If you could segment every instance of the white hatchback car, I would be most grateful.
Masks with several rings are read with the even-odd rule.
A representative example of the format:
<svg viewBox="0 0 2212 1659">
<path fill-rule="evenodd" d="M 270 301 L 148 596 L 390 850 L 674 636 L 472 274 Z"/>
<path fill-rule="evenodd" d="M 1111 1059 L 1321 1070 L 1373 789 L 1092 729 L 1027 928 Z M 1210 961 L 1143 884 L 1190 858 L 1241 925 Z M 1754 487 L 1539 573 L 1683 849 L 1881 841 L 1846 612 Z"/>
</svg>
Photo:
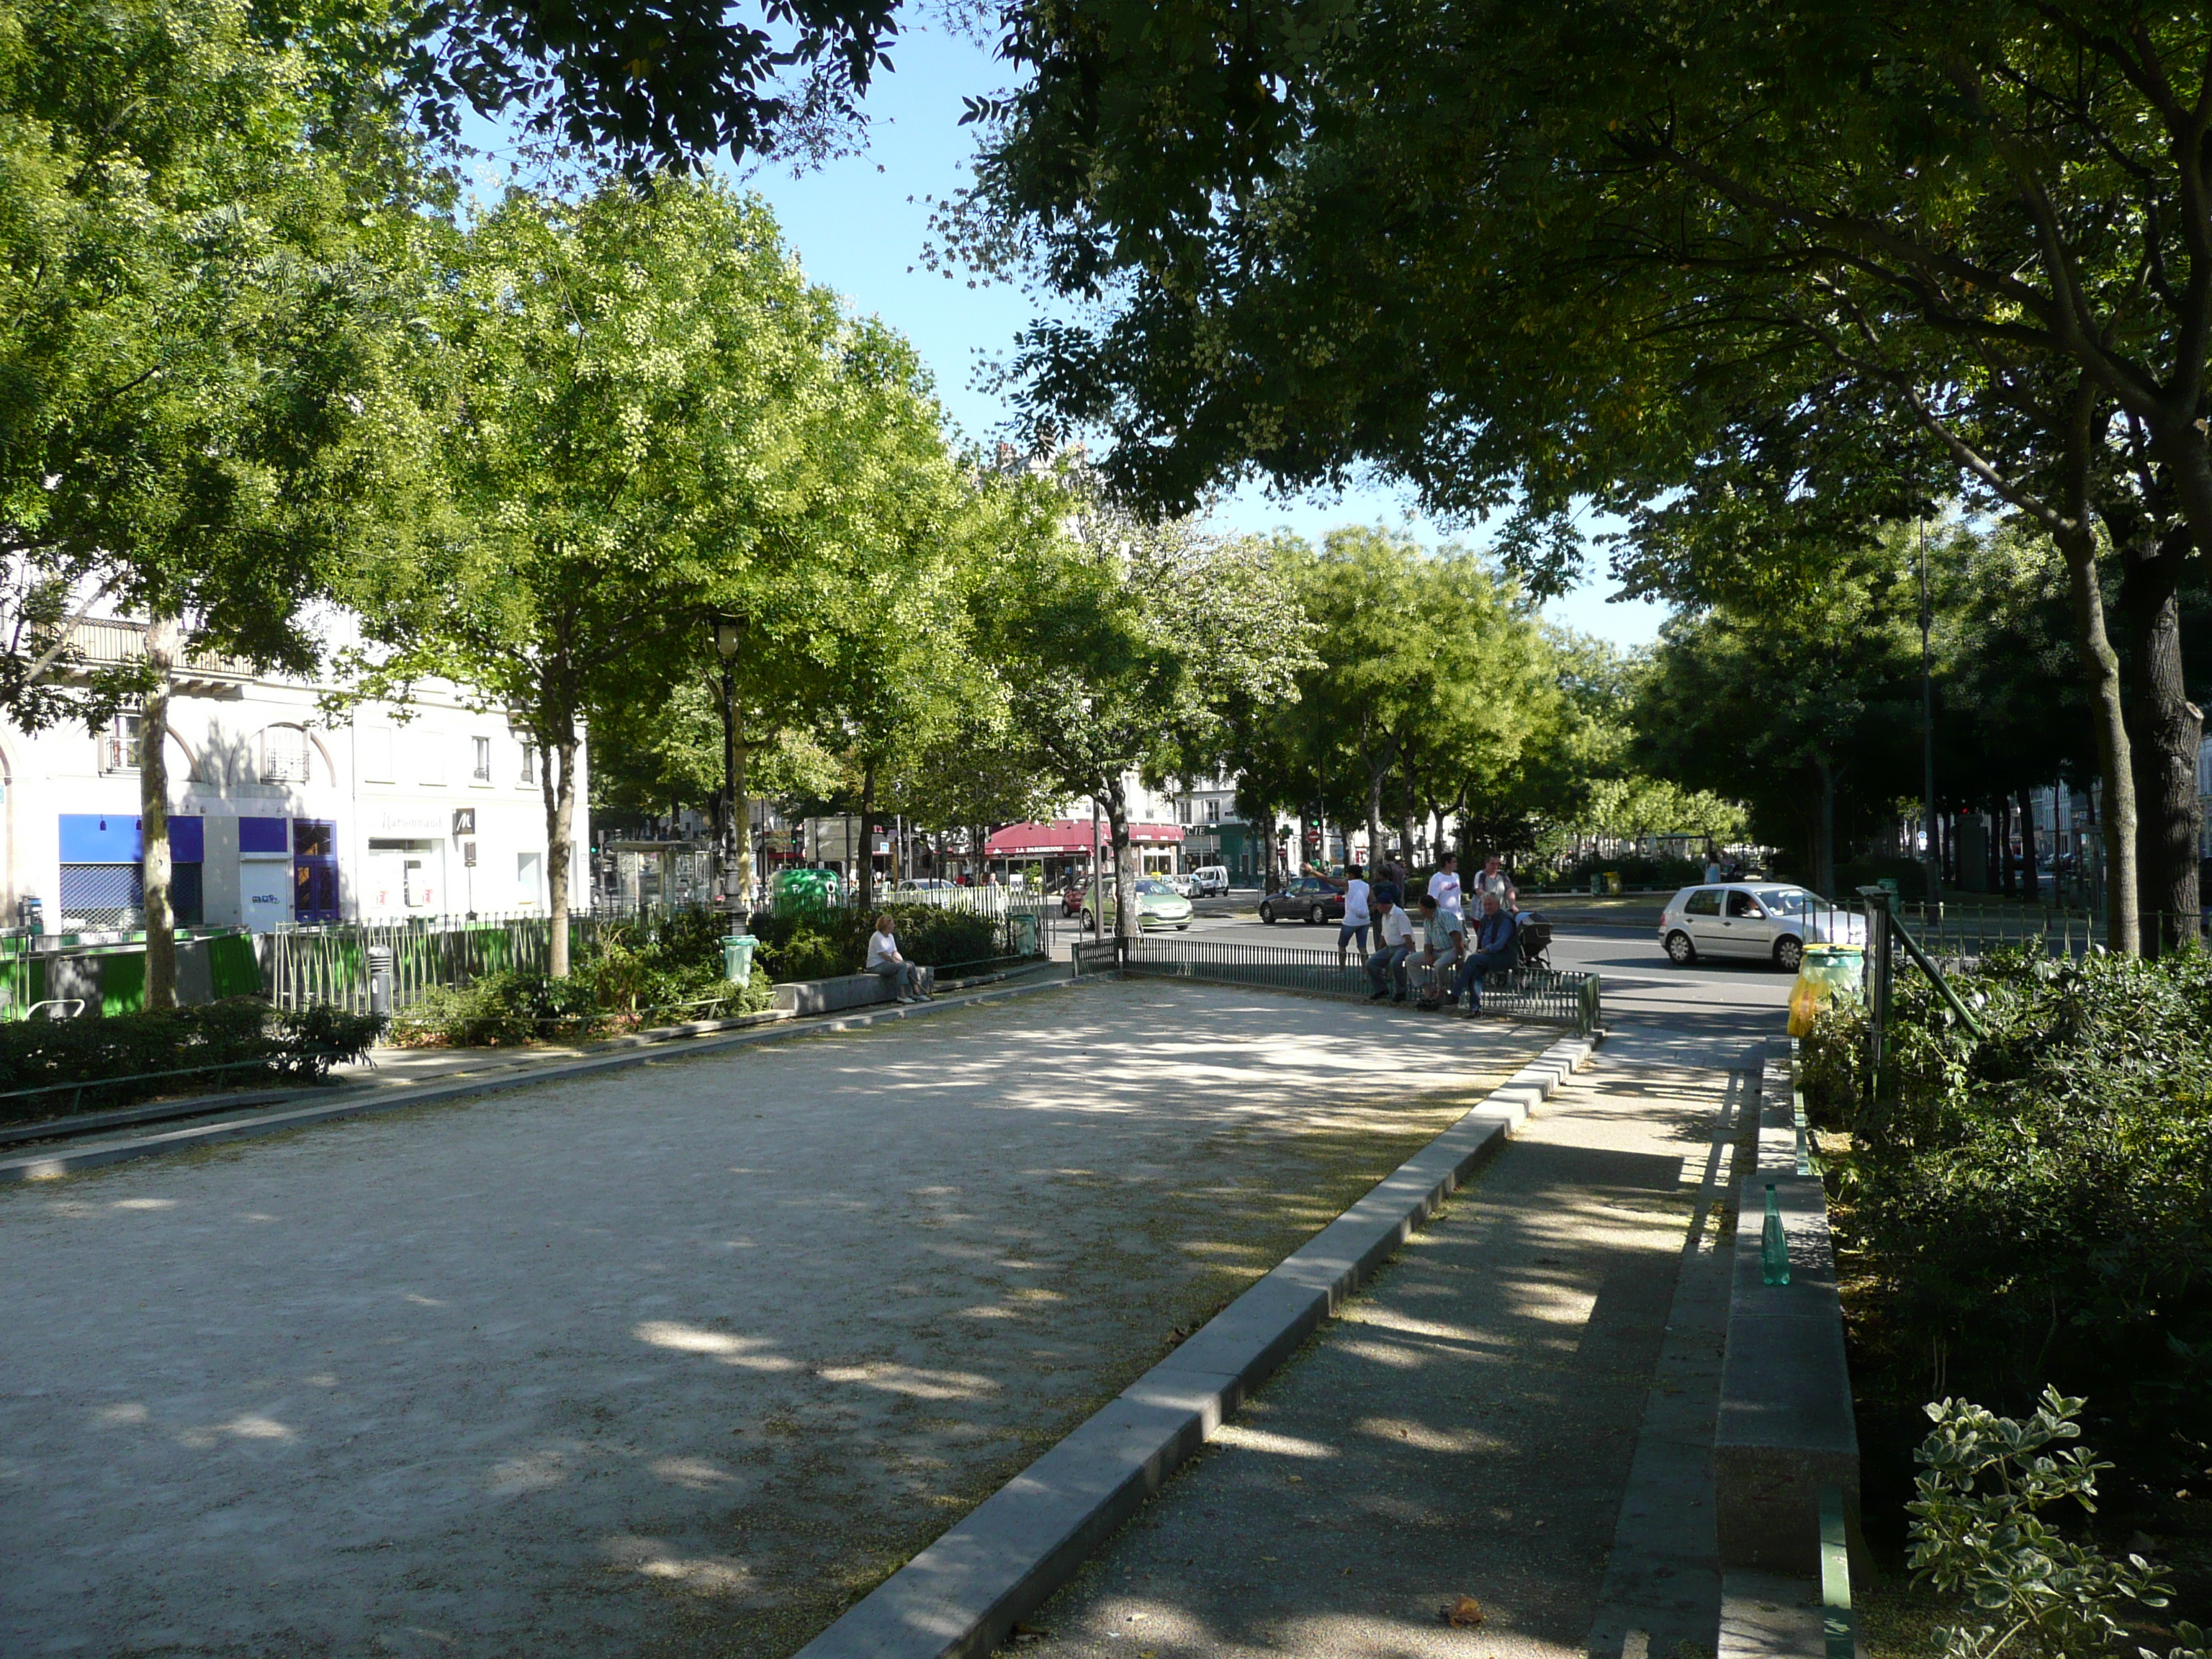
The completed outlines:
<svg viewBox="0 0 2212 1659">
<path fill-rule="evenodd" d="M 1802 887 L 1768 883 L 1737 883 L 1686 887 L 1676 893 L 1662 912 L 1657 935 L 1670 960 L 1685 966 L 1705 956 L 1759 958 L 1794 974 L 1808 943 L 1866 944 L 1869 927 L 1863 915 L 1838 907 Z"/>
</svg>

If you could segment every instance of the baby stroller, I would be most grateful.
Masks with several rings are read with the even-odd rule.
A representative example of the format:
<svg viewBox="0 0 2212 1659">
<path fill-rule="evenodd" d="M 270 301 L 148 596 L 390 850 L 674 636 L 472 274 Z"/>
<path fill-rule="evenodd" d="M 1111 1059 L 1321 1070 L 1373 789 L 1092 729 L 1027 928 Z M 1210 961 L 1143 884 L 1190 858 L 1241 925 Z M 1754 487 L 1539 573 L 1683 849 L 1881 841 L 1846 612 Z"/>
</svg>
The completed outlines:
<svg viewBox="0 0 2212 1659">
<path fill-rule="evenodd" d="M 1553 926 L 1539 913 L 1530 911 L 1519 914 L 1516 934 L 1521 966 L 1524 969 L 1540 969 L 1549 971 L 1548 951 L 1553 940 Z"/>
</svg>

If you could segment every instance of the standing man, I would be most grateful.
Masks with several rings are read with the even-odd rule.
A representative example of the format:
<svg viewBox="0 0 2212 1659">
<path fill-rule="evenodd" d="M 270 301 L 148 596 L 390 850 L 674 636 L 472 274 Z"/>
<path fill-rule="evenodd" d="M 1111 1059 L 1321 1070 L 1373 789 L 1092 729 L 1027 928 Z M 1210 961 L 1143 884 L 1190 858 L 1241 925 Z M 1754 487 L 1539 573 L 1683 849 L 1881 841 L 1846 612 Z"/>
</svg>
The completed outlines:
<svg viewBox="0 0 2212 1659">
<path fill-rule="evenodd" d="M 1370 888 L 1362 878 L 1362 867 L 1355 863 L 1348 867 L 1344 885 L 1345 906 L 1337 947 L 1340 969 L 1346 966 L 1346 945 L 1356 939 L 1363 960 L 1366 958 L 1370 921 Z"/>
<path fill-rule="evenodd" d="M 1386 977 L 1395 985 L 1395 1002 L 1407 1000 L 1407 984 L 1405 963 L 1415 949 L 1414 933 L 1408 917 L 1398 903 L 1398 890 L 1386 882 L 1375 887 L 1371 900 L 1377 920 L 1378 950 L 1367 959 L 1366 970 L 1373 988 L 1371 1000 L 1379 1001 L 1391 994 Z"/>
<path fill-rule="evenodd" d="M 1435 900 L 1437 908 L 1458 918 L 1463 914 L 1461 881 L 1456 870 L 1456 854 L 1447 849 L 1440 854 L 1437 869 L 1429 878 L 1428 896 Z"/>
<path fill-rule="evenodd" d="M 1455 1002 L 1462 993 L 1467 994 L 1468 1012 L 1480 1012 L 1482 980 L 1489 971 L 1510 969 L 1518 964 L 1517 919 L 1495 892 L 1484 892 L 1483 914 L 1472 948 L 1467 956 L 1448 1000 Z"/>
</svg>

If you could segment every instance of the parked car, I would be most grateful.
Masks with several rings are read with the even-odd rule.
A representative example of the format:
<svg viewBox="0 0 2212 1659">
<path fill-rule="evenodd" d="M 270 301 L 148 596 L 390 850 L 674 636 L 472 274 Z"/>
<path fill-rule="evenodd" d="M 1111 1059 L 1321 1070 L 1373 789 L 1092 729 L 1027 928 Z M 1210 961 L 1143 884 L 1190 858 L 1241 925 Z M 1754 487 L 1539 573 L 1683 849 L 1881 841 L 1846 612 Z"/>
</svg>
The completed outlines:
<svg viewBox="0 0 2212 1659">
<path fill-rule="evenodd" d="M 1190 872 L 1191 888 L 1190 896 L 1195 897 L 1224 896 L 1229 891 L 1229 874 L 1225 866 L 1215 865 L 1198 867 Z"/>
<path fill-rule="evenodd" d="M 1188 930 L 1191 924 L 1192 908 L 1188 900 L 1175 891 L 1160 878 L 1145 877 L 1134 883 L 1138 925 L 1140 930 L 1166 929 Z M 1116 910 L 1116 882 L 1109 876 L 1100 884 L 1100 902 L 1106 915 L 1113 916 Z M 1090 889 L 1082 889 L 1081 920 L 1084 929 L 1093 929 L 1098 925 L 1090 906 Z"/>
<path fill-rule="evenodd" d="M 1195 896 L 1194 885 L 1193 877 L 1187 873 L 1164 873 L 1153 878 L 1163 882 L 1181 896 L 1188 898 Z"/>
<path fill-rule="evenodd" d="M 1342 921 L 1345 911 L 1345 893 L 1332 882 L 1323 878 L 1307 876 L 1293 878 L 1279 891 L 1263 897 L 1259 908 L 1260 920 L 1271 926 L 1279 919 L 1297 919 L 1310 925 Z"/>
<path fill-rule="evenodd" d="M 1687 965 L 1704 957 L 1759 958 L 1794 974 L 1808 943 L 1866 944 L 1869 937 L 1865 916 L 1838 907 L 1801 886 L 1733 883 L 1681 888 L 1663 909 L 1656 932 L 1665 953 L 1676 965 Z"/>
<path fill-rule="evenodd" d="M 902 893 L 945 891 L 955 890 L 955 884 L 948 880 L 938 878 L 910 878 L 901 879 L 896 884 L 896 891 Z"/>
</svg>

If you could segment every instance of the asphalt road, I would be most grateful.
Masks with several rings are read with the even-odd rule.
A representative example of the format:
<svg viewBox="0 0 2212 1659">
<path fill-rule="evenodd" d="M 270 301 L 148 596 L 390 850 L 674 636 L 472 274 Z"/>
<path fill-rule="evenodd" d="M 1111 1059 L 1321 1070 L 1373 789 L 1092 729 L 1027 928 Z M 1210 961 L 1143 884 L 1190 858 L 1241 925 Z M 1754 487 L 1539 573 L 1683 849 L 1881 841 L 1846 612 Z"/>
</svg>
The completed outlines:
<svg viewBox="0 0 2212 1659">
<path fill-rule="evenodd" d="M 1747 1040 L 1783 1031 L 1793 977 L 1763 962 L 1705 961 L 1686 969 L 1674 966 L 1661 951 L 1655 927 L 1642 921 L 1571 921 L 1556 925 L 1551 961 L 1555 969 L 1601 975 L 1607 1027 L 1666 1047 L 1682 1038 Z M 1202 901 L 1188 936 L 1228 943 L 1320 950 L 1334 948 L 1336 928 L 1285 921 L 1269 926 L 1258 921 L 1251 896 L 1237 896 L 1227 901 Z"/>
</svg>

